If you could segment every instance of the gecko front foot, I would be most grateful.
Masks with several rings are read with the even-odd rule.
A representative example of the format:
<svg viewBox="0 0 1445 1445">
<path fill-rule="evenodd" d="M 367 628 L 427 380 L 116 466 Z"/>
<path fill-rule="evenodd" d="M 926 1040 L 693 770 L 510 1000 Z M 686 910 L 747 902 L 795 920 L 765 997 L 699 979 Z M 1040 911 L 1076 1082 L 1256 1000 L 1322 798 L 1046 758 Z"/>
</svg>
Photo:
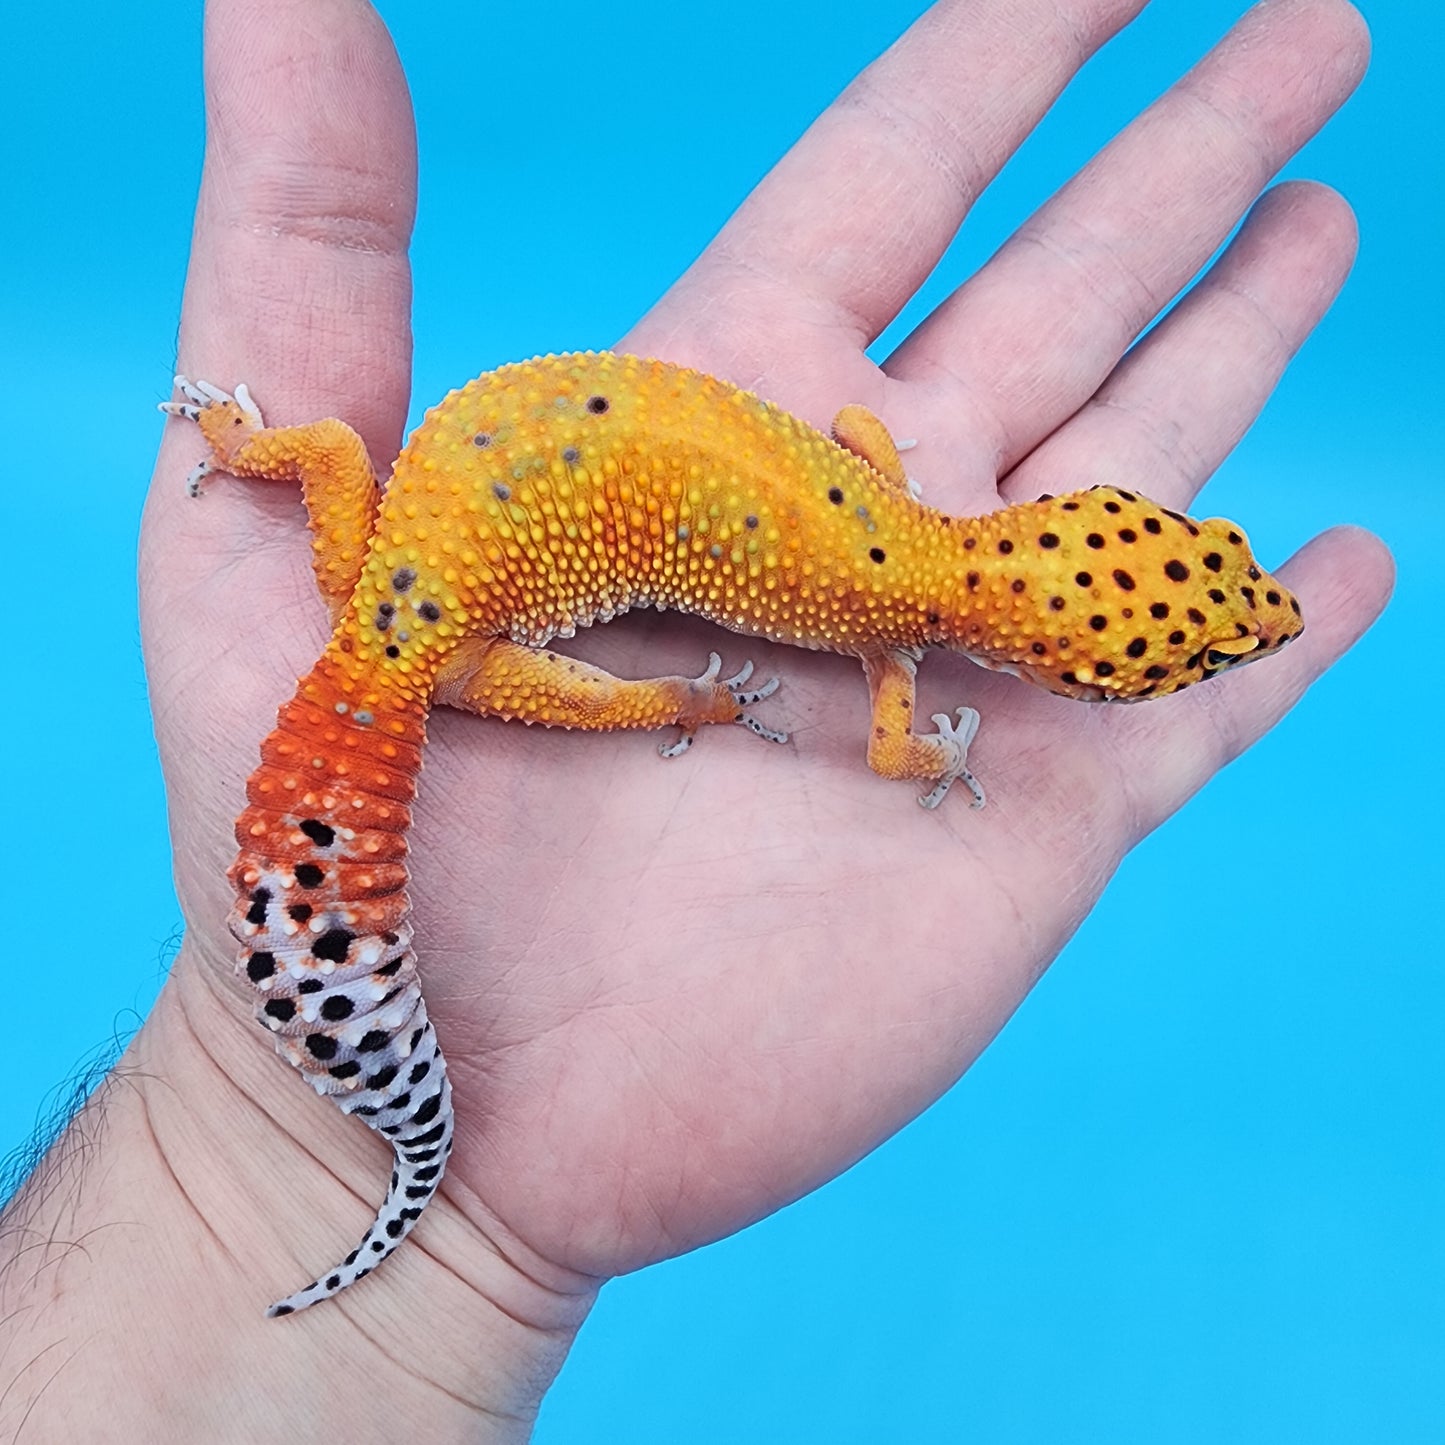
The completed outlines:
<svg viewBox="0 0 1445 1445">
<path fill-rule="evenodd" d="M 238 448 L 265 425 L 263 419 L 244 382 L 237 385 L 234 395 L 202 380 L 193 382 L 179 373 L 174 379 L 177 388 L 185 398 L 184 402 L 170 401 L 160 403 L 158 409 L 164 413 L 196 423 L 212 448 L 213 456 L 202 461 L 187 475 L 187 492 L 192 497 L 200 496 L 200 483 L 210 473 L 223 469 Z"/>
<path fill-rule="evenodd" d="M 949 714 L 933 714 L 933 721 L 939 729 L 938 739 L 952 756 L 947 770 L 928 793 L 919 798 L 920 806 L 930 810 L 937 808 L 955 781 L 961 781 L 971 792 L 973 800 L 971 806 L 976 809 L 984 807 L 985 795 L 980 784 L 966 766 L 967 752 L 979 728 L 980 716 L 977 710 L 969 707 L 959 707 L 957 725 Z"/>
<path fill-rule="evenodd" d="M 772 742 L 785 743 L 790 739 L 786 732 L 770 728 L 746 711 L 739 711 L 771 696 L 780 687 L 779 679 L 775 677 L 751 690 L 744 689 L 753 672 L 753 664 L 748 660 L 731 678 L 719 680 L 722 658 L 716 653 L 710 653 L 708 669 L 688 685 L 690 705 L 678 719 L 680 735 L 673 743 L 659 745 L 659 754 L 666 758 L 678 757 L 691 746 L 698 726 L 709 723 L 730 721 L 746 727 L 758 736 Z"/>
</svg>

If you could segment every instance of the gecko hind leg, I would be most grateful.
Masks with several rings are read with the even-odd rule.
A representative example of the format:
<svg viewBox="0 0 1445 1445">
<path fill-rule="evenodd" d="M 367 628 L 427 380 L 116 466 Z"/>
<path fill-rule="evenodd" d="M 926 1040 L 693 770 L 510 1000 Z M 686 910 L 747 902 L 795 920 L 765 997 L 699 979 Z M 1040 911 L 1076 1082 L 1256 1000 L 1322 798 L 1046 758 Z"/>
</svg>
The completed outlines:
<svg viewBox="0 0 1445 1445">
<path fill-rule="evenodd" d="M 678 676 L 638 680 L 623 680 L 585 662 L 501 638 L 468 638 L 458 645 L 442 667 L 435 685 L 434 700 L 463 710 L 544 725 L 600 731 L 678 727 L 683 735 L 658 750 L 669 758 L 686 750 L 699 727 L 715 723 L 737 723 L 769 741 L 786 742 L 788 734 L 767 727 L 745 710 L 776 692 L 777 678 L 748 690 L 753 667 L 748 663 L 731 678 L 720 680 L 721 662 L 717 654 L 710 655 L 708 670 L 695 680 Z"/>
<path fill-rule="evenodd" d="M 238 384 L 233 395 L 212 384 L 178 375 L 174 381 L 184 400 L 160 403 L 159 410 L 197 425 L 211 452 L 188 474 L 187 491 L 199 497 L 202 479 L 216 472 L 266 480 L 300 482 L 313 538 L 313 568 L 321 595 L 335 621 L 352 595 L 367 552 L 381 495 L 375 473 L 360 436 L 339 420 L 327 419 L 301 426 L 268 428 L 245 383 Z"/>
</svg>

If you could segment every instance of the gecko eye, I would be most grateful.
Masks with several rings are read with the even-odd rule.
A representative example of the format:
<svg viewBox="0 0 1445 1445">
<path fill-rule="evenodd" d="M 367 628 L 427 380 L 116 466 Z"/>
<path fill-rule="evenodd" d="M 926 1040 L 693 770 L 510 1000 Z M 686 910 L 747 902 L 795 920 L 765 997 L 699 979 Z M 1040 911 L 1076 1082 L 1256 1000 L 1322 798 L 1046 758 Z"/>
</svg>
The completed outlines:
<svg viewBox="0 0 1445 1445">
<path fill-rule="evenodd" d="M 1213 669 L 1220 669 L 1237 664 L 1249 658 L 1259 648 L 1259 636 L 1251 634 L 1246 636 L 1222 640 L 1209 644 L 1206 653 L 1206 665 Z"/>
</svg>

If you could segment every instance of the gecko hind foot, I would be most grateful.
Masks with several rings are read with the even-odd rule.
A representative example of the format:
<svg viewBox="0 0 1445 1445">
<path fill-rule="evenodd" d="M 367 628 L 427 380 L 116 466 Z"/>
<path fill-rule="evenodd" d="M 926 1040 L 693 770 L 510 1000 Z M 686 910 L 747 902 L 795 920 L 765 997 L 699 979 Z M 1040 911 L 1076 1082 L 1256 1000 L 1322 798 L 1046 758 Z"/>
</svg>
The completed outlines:
<svg viewBox="0 0 1445 1445">
<path fill-rule="evenodd" d="M 709 654 L 709 664 L 705 672 L 691 683 L 692 691 L 711 694 L 713 711 L 679 723 L 680 734 L 675 741 L 659 745 L 659 754 L 666 759 L 676 757 L 691 748 L 697 728 L 703 723 L 730 721 L 745 727 L 763 739 L 780 744 L 789 741 L 789 733 L 769 727 L 746 711 L 734 712 L 735 708 L 746 708 L 773 695 L 781 684 L 776 676 L 752 689 L 744 689 L 755 670 L 751 661 L 745 661 L 736 674 L 720 681 L 721 657 L 715 652 Z"/>
<path fill-rule="evenodd" d="M 979 728 L 980 716 L 977 710 L 969 707 L 959 707 L 957 725 L 948 713 L 933 714 L 933 721 L 939 729 L 939 737 L 955 755 L 947 771 L 934 785 L 930 791 L 919 798 L 920 806 L 930 810 L 937 808 L 955 781 L 961 781 L 972 795 L 972 807 L 977 810 L 985 805 L 985 794 L 979 782 L 966 766 L 967 752 Z"/>
</svg>

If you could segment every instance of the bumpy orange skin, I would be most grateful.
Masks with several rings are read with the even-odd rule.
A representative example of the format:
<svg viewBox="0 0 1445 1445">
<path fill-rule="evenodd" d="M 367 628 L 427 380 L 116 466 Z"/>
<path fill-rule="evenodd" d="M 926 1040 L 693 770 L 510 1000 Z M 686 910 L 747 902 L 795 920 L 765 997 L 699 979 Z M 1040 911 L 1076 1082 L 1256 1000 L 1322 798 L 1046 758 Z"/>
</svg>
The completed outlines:
<svg viewBox="0 0 1445 1445">
<path fill-rule="evenodd" d="M 534 646 L 632 606 L 653 604 L 701 614 L 724 626 L 799 646 L 863 655 L 890 648 L 947 647 L 1076 698 L 1123 700 L 1166 694 L 1288 640 L 1301 630 L 1298 603 L 1253 560 L 1242 532 L 1223 520 L 1198 523 L 1128 492 L 1108 488 L 1030 503 L 979 518 L 952 518 L 917 502 L 860 457 L 767 402 L 700 373 L 625 356 L 585 353 L 503 367 L 452 394 L 428 415 L 403 452 L 382 501 L 368 555 L 332 650 L 351 675 L 391 674 L 410 695 L 425 696 L 444 658 L 464 636 L 505 636 Z"/>
</svg>

